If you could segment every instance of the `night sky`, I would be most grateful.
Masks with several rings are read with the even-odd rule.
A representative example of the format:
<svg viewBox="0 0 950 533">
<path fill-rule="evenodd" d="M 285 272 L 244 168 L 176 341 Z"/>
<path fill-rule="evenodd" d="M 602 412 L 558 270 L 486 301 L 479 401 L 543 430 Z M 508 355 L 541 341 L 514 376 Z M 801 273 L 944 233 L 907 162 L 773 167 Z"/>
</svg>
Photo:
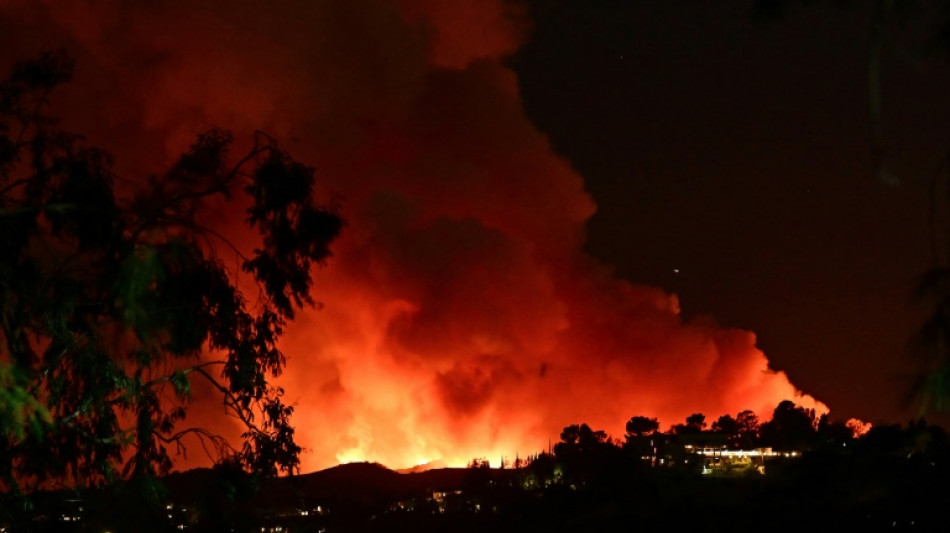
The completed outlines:
<svg viewBox="0 0 950 533">
<path fill-rule="evenodd" d="M 928 223 L 929 183 L 947 148 L 950 111 L 946 57 L 923 58 L 926 17 L 888 25 L 883 71 L 885 163 L 901 184 L 889 186 L 875 178 L 871 162 L 866 68 L 869 14 L 863 6 L 795 8 L 779 20 L 754 18 L 748 1 L 703 2 L 419 0 L 239 2 L 75 2 L 8 0 L 0 3 L 1 66 L 46 50 L 64 47 L 77 61 L 75 80 L 50 100 L 65 126 L 115 154 L 116 171 L 130 187 L 169 166 L 198 133 L 214 125 L 235 131 L 237 153 L 257 129 L 266 130 L 317 171 L 319 201 L 338 200 L 348 224 L 327 266 L 315 274 L 314 295 L 323 308 L 302 313 L 281 344 L 289 363 L 280 381 L 297 407 L 294 417 L 306 471 L 344 461 L 377 460 L 395 468 L 437 459 L 461 466 L 473 457 L 523 456 L 544 448 L 566 425 L 585 421 L 618 437 L 632 415 L 658 416 L 665 428 L 698 411 L 713 419 L 750 408 L 764 417 L 784 398 L 830 413 L 835 420 L 905 421 L 914 411 L 901 403 L 914 367 L 908 347 L 925 309 L 910 298 L 916 280 L 931 263 Z M 240 246 L 254 246 L 234 205 L 206 205 L 201 216 Z M 227 433 L 218 402 L 198 389 L 189 417 Z"/>
<path fill-rule="evenodd" d="M 885 166 L 902 181 L 894 188 L 875 180 L 871 166 L 867 60 L 870 27 L 869 6 L 792 8 L 780 19 L 755 17 L 748 2 L 565 2 L 539 11 L 534 35 L 516 61 L 528 114 L 582 173 L 599 209 L 588 225 L 588 251 L 612 265 L 623 278 L 656 285 L 679 294 L 685 316 L 712 315 L 723 325 L 754 330 L 773 368 L 785 370 L 795 384 L 831 405 L 835 416 L 901 420 L 916 412 L 902 404 L 914 366 L 912 337 L 927 307 L 910 296 L 930 260 L 929 184 L 947 151 L 950 111 L 947 57 L 926 54 L 934 20 L 918 14 L 902 25 L 891 21 L 883 62 Z"/>
</svg>

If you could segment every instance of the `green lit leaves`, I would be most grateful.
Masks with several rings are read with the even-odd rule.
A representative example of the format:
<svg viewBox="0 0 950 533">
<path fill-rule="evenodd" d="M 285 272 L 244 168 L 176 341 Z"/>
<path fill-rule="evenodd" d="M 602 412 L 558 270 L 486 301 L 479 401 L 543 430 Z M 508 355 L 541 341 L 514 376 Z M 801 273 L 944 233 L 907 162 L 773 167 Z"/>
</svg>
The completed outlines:
<svg viewBox="0 0 950 533">
<path fill-rule="evenodd" d="M 190 398 L 191 387 L 186 372 L 182 370 L 176 370 L 170 375 L 169 380 L 173 387 L 176 396 L 180 399 L 186 399 Z"/>
<path fill-rule="evenodd" d="M 156 247 L 147 243 L 134 248 L 132 252 L 126 256 L 120 267 L 118 275 L 118 283 L 115 289 L 117 301 L 125 324 L 135 330 L 141 338 L 148 334 L 150 304 L 149 300 L 152 292 L 163 276 L 164 270 L 161 265 Z"/>
<path fill-rule="evenodd" d="M 18 369 L 10 365 L 0 363 L 0 438 L 10 441 L 19 441 L 25 438 L 28 433 L 37 439 L 41 439 L 47 425 L 51 422 L 51 417 L 47 408 L 32 394 L 28 390 L 29 383 Z"/>
<path fill-rule="evenodd" d="M 244 451 L 232 456 L 247 468 L 269 473 L 295 470 L 300 449 L 293 441 L 292 408 L 281 403 L 282 392 L 268 381 L 281 373 L 286 361 L 277 346 L 286 320 L 293 317 L 295 308 L 311 301 L 311 264 L 325 260 L 343 224 L 335 208 L 313 204 L 314 170 L 293 160 L 265 135 L 260 133 L 251 152 L 230 164 L 231 133 L 210 129 L 162 176 L 125 178 L 129 196 L 116 200 L 111 156 L 87 145 L 81 136 L 60 131 L 43 112 L 49 90 L 71 77 L 72 64 L 64 54 L 51 54 L 17 66 L 9 79 L 0 82 L 0 250 L 0 408 L 0 485 L 18 477 L 88 484 L 111 481 L 120 475 L 150 476 L 170 469 L 169 445 L 181 449 L 184 436 L 196 436 L 224 457 L 235 449 L 203 428 L 180 428 L 195 378 L 207 380 L 246 428 Z M 202 216 L 200 206 L 246 193 L 246 225 L 261 237 L 253 254 L 229 242 L 218 221 Z M 260 296 L 250 304 L 238 289 L 256 283 Z M 241 271 L 226 269 L 222 251 L 233 252 Z"/>
<path fill-rule="evenodd" d="M 928 300 L 931 310 L 916 334 L 916 348 L 921 357 L 921 369 L 915 381 L 912 392 L 916 398 L 921 416 L 929 409 L 945 412 L 950 406 L 950 268 L 934 268 L 925 273 L 915 290 L 914 296 L 920 300 Z"/>
</svg>

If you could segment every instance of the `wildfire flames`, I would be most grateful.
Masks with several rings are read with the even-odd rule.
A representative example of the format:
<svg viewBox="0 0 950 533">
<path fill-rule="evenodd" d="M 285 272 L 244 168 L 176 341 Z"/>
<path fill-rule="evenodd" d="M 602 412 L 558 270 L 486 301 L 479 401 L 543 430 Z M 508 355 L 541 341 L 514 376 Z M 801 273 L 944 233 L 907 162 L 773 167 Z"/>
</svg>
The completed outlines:
<svg viewBox="0 0 950 533">
<path fill-rule="evenodd" d="M 295 157 L 316 165 L 326 199 L 338 198 L 348 225 L 327 267 L 317 273 L 314 294 L 324 307 L 301 314 L 281 345 L 290 361 L 281 382 L 297 406 L 294 417 L 306 471 L 345 461 L 372 460 L 397 468 L 435 460 L 461 466 L 474 457 L 522 456 L 544 449 L 565 425 L 582 421 L 620 437 L 631 415 L 657 416 L 665 426 L 700 411 L 710 418 L 751 408 L 764 418 L 784 398 L 824 412 L 824 405 L 798 392 L 783 373 L 771 371 L 751 332 L 721 328 L 708 319 L 683 323 L 676 296 L 621 280 L 582 250 L 586 222 L 596 209 L 581 176 L 551 150 L 546 139 L 523 114 L 516 77 L 501 60 L 518 47 L 529 28 L 523 16 L 499 2 L 467 0 L 447 3 L 437 0 L 284 2 L 274 6 L 248 2 L 162 3 L 21 1 L 3 2 L 0 27 L 19 47 L 5 52 L 11 60 L 55 45 L 78 51 L 79 73 L 60 110 L 68 125 L 116 154 L 120 174 L 162 167 L 200 131 L 214 124 L 243 133 L 259 127 L 284 140 Z M 195 408 L 188 421 L 220 420 L 220 407 L 212 403 Z M 223 224 L 240 222 L 240 213 L 208 213 Z"/>
</svg>

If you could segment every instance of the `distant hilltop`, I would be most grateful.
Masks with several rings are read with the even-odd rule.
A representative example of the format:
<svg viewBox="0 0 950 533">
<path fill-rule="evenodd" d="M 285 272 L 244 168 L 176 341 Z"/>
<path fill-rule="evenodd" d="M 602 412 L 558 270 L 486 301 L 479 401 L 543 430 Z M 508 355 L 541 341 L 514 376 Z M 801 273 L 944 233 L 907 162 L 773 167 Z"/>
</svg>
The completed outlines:
<svg viewBox="0 0 950 533">
<path fill-rule="evenodd" d="M 425 472 L 425 471 L 437 469 L 443 469 L 447 468 L 447 464 L 441 460 L 432 461 L 406 468 L 400 469 L 396 469 L 395 471 L 401 474 L 408 474 Z"/>
</svg>

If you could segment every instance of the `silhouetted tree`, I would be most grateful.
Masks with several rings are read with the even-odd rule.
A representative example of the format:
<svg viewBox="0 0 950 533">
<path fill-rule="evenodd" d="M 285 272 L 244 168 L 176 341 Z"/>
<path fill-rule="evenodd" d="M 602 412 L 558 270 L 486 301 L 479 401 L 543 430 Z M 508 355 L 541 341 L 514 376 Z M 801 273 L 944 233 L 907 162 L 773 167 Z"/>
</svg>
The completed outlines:
<svg viewBox="0 0 950 533">
<path fill-rule="evenodd" d="M 573 425 L 565 427 L 560 436 L 561 442 L 555 445 L 555 454 L 557 455 L 559 447 L 563 451 L 572 451 L 583 452 L 596 449 L 599 446 L 608 442 L 608 435 L 603 430 L 593 431 L 586 423 L 578 425 Z"/>
<path fill-rule="evenodd" d="M 731 436 L 738 434 L 738 422 L 731 416 L 727 414 L 726 415 L 722 415 L 712 424 L 711 429 L 712 431 L 722 433 Z"/>
<path fill-rule="evenodd" d="M 923 370 L 917 376 L 912 386 L 912 393 L 920 404 L 919 414 L 923 415 L 927 410 L 946 411 L 950 406 L 950 268 L 938 265 L 939 259 L 934 256 L 935 266 L 924 274 L 915 290 L 915 297 L 919 300 L 930 300 L 931 311 L 918 331 L 915 340 L 922 357 Z"/>
<path fill-rule="evenodd" d="M 816 440 L 819 446 L 835 449 L 846 447 L 854 441 L 854 431 L 845 422 L 839 421 L 832 421 L 827 414 L 822 414 L 818 420 L 816 434 Z"/>
<path fill-rule="evenodd" d="M 779 450 L 802 451 L 810 448 L 814 442 L 817 433 L 816 429 L 817 423 L 814 410 L 798 406 L 789 400 L 784 400 L 774 410 L 772 419 L 760 426 L 761 439 L 763 444 Z"/>
<path fill-rule="evenodd" d="M 677 424 L 672 427 L 673 434 L 697 434 L 702 432 L 706 428 L 705 415 L 699 413 L 695 413 L 688 416 L 685 424 Z"/>
<path fill-rule="evenodd" d="M 623 446 L 623 450 L 628 453 L 634 465 L 641 466 L 642 461 L 646 458 L 651 458 L 655 456 L 657 445 L 655 441 L 659 427 L 659 423 L 656 418 L 650 418 L 642 416 L 633 416 L 626 424 L 626 429 L 625 440 Z"/>
<path fill-rule="evenodd" d="M 490 463 L 487 459 L 483 458 L 474 458 L 468 463 L 467 468 L 470 469 L 490 469 Z"/>
<path fill-rule="evenodd" d="M 71 77 L 72 63 L 64 54 L 47 54 L 38 60 L 16 64 L 8 80 L 0 82 L 0 299 L 0 490 L 26 491 L 51 478 L 70 484 L 108 482 L 125 476 L 150 477 L 171 467 L 170 450 L 181 450 L 184 437 L 193 436 L 218 455 L 236 458 L 244 467 L 268 474 L 297 469 L 299 451 L 290 422 L 293 407 L 283 402 L 283 391 L 267 381 L 281 373 L 285 360 L 276 343 L 297 307 L 310 303 L 311 267 L 330 256 L 329 246 L 343 225 L 336 209 L 313 204 L 313 170 L 291 159 L 272 138 L 259 133 L 250 152 L 231 164 L 228 155 L 232 135 L 216 129 L 200 135 L 194 145 L 161 177 L 123 179 L 129 194 L 117 198 L 110 155 L 84 144 L 82 137 L 61 131 L 43 112 L 51 91 Z M 221 395 L 225 410 L 244 424 L 243 446 L 235 449 L 205 428 L 183 425 L 193 379 L 204 380 Z M 245 208 L 246 228 L 258 232 L 260 245 L 250 253 L 243 253 L 197 216 L 206 201 L 233 201 Z M 221 255 L 226 249 L 235 252 L 241 272 L 230 270 Z M 256 291 L 249 301 L 238 287 L 242 287 Z"/>
<path fill-rule="evenodd" d="M 659 430 L 659 423 L 656 418 L 650 418 L 643 416 L 633 416 L 626 424 L 626 436 L 629 440 L 630 437 L 641 437 L 654 434 Z"/>
<path fill-rule="evenodd" d="M 584 483 L 593 482 L 600 483 L 609 478 L 611 471 L 616 472 L 616 466 L 619 460 L 619 449 L 610 439 L 606 432 L 600 430 L 594 431 L 586 424 L 566 426 L 561 434 L 561 441 L 554 446 L 554 454 L 557 461 L 561 466 L 566 479 L 573 483 Z"/>
<path fill-rule="evenodd" d="M 530 460 L 526 468 L 527 473 L 526 478 L 526 486 L 530 488 L 538 488 L 546 486 L 555 480 L 555 475 L 556 461 L 552 454 L 542 452 Z"/>
<path fill-rule="evenodd" d="M 737 447 L 747 449 L 755 448 L 758 443 L 760 427 L 757 415 L 752 410 L 745 410 L 737 414 L 736 418 L 737 430 Z"/>
<path fill-rule="evenodd" d="M 463 483 L 463 488 L 468 491 L 477 493 L 485 490 L 490 486 L 492 479 L 492 473 L 489 460 L 483 458 L 473 458 L 467 466 L 467 471 Z"/>
</svg>

